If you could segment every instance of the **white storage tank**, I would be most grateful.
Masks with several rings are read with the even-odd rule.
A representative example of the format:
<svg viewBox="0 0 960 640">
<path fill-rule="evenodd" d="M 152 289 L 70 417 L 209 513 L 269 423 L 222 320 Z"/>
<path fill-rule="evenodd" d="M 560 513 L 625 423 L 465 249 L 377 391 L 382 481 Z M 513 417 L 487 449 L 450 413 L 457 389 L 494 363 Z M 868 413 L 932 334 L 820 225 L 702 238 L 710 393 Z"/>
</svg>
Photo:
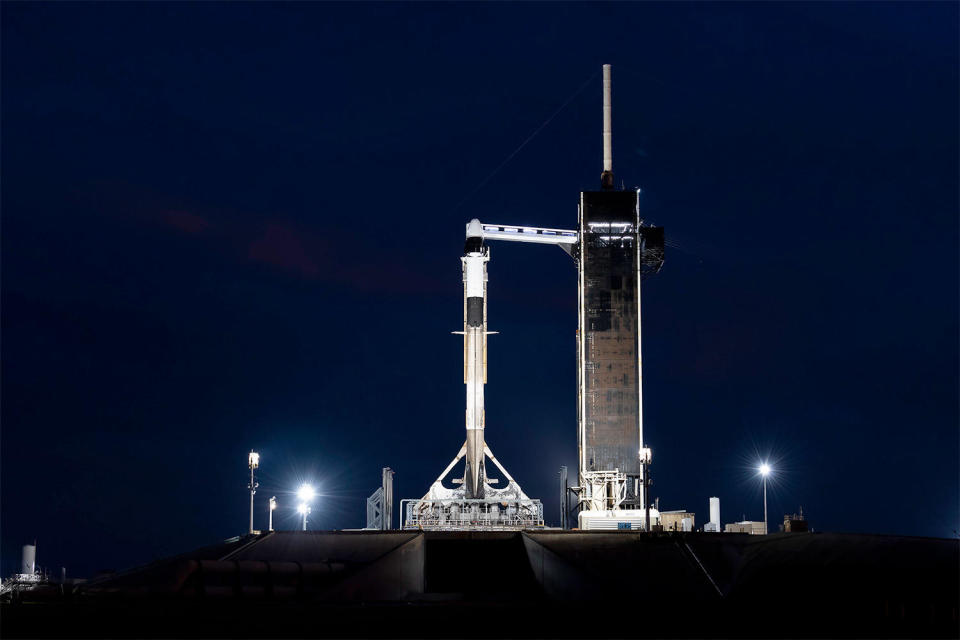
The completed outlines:
<svg viewBox="0 0 960 640">
<path fill-rule="evenodd" d="M 710 523 L 715 524 L 719 530 L 720 518 L 720 506 L 718 497 L 709 497 L 710 511 Z"/>
<path fill-rule="evenodd" d="M 23 545 L 22 550 L 22 556 L 21 573 L 31 575 L 35 573 L 36 563 L 36 545 L 31 545 Z"/>
</svg>

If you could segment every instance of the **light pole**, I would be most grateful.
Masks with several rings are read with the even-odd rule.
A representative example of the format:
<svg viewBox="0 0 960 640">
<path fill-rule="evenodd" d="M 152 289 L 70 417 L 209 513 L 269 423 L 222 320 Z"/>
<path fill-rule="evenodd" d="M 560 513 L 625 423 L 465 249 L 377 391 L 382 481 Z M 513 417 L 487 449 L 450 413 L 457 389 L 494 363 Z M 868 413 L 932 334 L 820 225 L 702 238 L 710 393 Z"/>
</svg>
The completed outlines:
<svg viewBox="0 0 960 640">
<path fill-rule="evenodd" d="M 762 463 L 759 468 L 759 472 L 762 478 L 763 488 L 764 514 L 764 535 L 768 535 L 768 523 L 767 500 L 767 477 L 771 472 L 771 467 L 766 463 Z"/>
<path fill-rule="evenodd" d="M 275 496 L 269 499 L 269 510 L 268 531 L 273 531 L 273 523 L 272 525 L 273 517 L 273 513 L 277 507 L 277 501 Z"/>
<path fill-rule="evenodd" d="M 306 503 L 301 503 L 298 507 L 298 511 L 302 516 L 302 530 L 305 531 L 307 530 L 307 517 L 311 511 L 311 509 Z"/>
<path fill-rule="evenodd" d="M 303 516 L 302 525 L 302 530 L 307 531 L 307 517 L 310 513 L 311 509 L 308 503 L 315 497 L 315 490 L 310 484 L 304 484 L 297 490 L 297 496 L 301 502 L 298 507 L 298 512 Z"/>
<path fill-rule="evenodd" d="M 250 506 L 249 529 L 251 535 L 254 531 L 254 497 L 258 484 L 255 480 L 255 471 L 259 466 L 259 454 L 251 450 L 248 456 L 248 464 L 250 471 L 250 481 L 248 487 L 250 491 Z"/>
</svg>

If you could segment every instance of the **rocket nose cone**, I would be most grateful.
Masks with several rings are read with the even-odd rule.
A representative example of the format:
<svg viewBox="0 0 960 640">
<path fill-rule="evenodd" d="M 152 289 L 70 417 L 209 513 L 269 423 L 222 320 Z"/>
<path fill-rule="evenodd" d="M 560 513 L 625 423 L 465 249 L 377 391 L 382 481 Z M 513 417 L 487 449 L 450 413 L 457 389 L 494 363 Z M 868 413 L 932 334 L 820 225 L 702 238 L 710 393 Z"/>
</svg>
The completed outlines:
<svg viewBox="0 0 960 640">
<path fill-rule="evenodd" d="M 483 228 L 481 222 L 477 219 L 472 219 L 466 226 L 466 238 L 479 237 L 483 237 Z"/>
</svg>

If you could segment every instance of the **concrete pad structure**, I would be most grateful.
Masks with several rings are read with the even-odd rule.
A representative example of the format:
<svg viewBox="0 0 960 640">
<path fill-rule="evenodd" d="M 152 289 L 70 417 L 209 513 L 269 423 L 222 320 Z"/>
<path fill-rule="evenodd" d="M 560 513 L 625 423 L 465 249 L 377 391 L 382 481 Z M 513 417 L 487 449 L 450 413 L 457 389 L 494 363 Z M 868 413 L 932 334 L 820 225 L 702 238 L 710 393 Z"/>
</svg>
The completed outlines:
<svg viewBox="0 0 960 640">
<path fill-rule="evenodd" d="M 4 606 L 0 620 L 2 637 L 37 635 L 61 637 L 197 636 L 256 637 L 332 636 L 337 637 L 523 637 L 566 636 L 743 637 L 753 630 L 761 637 L 957 637 L 959 543 L 955 540 L 868 535 L 803 533 L 762 536 L 687 533 L 569 532 L 559 530 L 527 532 L 273 532 L 216 545 L 94 580 L 66 597 L 51 594 L 51 599 L 28 607 Z M 599 628 L 588 613 L 600 608 L 625 614 L 608 616 Z M 463 572 L 467 560 L 482 570 Z"/>
</svg>

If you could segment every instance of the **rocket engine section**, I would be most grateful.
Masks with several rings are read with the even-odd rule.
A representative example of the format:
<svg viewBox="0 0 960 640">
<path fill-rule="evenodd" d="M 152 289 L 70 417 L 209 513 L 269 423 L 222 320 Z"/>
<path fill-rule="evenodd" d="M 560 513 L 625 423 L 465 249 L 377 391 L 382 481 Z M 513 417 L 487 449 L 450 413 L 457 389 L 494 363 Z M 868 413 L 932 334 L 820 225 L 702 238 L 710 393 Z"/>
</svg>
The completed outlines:
<svg viewBox="0 0 960 640">
<path fill-rule="evenodd" d="M 475 236 L 469 236 L 470 230 L 468 225 L 468 235 L 462 260 L 464 289 L 464 382 L 466 386 L 466 410 L 465 415 L 466 437 L 465 472 L 463 483 L 466 498 L 484 498 L 486 477 L 484 461 L 484 435 L 485 423 L 484 400 L 484 386 L 487 381 L 487 322 L 486 303 L 487 263 L 489 259 L 489 248 L 483 244 L 482 230 Z"/>
</svg>

